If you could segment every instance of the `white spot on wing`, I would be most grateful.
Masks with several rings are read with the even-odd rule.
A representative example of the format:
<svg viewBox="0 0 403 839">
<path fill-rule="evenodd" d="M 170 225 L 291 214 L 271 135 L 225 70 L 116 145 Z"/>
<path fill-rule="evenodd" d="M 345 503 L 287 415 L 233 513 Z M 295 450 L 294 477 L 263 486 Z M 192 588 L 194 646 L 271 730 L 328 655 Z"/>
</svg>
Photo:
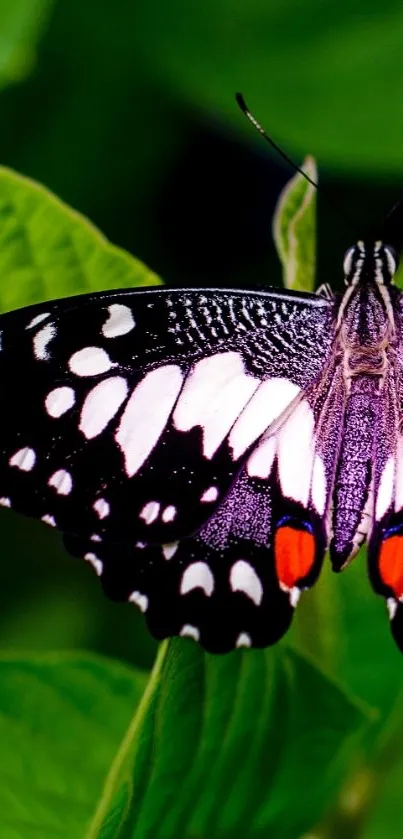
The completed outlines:
<svg viewBox="0 0 403 839">
<path fill-rule="evenodd" d="M 120 304 L 113 304 L 108 307 L 109 316 L 108 318 L 102 327 L 102 333 L 107 338 L 112 338 L 124 335 L 131 331 L 135 327 L 135 322 L 131 310 L 128 306 Z"/>
<path fill-rule="evenodd" d="M 27 330 L 32 328 L 36 326 L 41 322 L 50 316 L 50 312 L 44 312 L 46 313 L 39 314 L 34 317 L 28 324 L 26 327 Z"/>
<path fill-rule="evenodd" d="M 50 356 L 48 345 L 55 336 L 56 334 L 56 328 L 54 324 L 48 324 L 39 330 L 33 338 L 33 348 L 35 357 L 39 360 L 47 360 Z"/>
<path fill-rule="evenodd" d="M 126 379 L 119 376 L 115 376 L 106 379 L 100 382 L 90 390 L 86 397 L 81 411 L 79 429 L 87 439 L 92 439 L 101 433 L 116 414 L 127 396 L 128 389 Z"/>
<path fill-rule="evenodd" d="M 292 587 L 289 593 L 289 597 L 290 605 L 294 608 L 296 608 L 301 596 L 301 589 L 297 586 L 293 586 L 295 587 Z"/>
<path fill-rule="evenodd" d="M 216 486 L 212 486 L 203 492 L 200 498 L 201 502 L 210 503 L 210 502 L 214 502 L 218 497 L 218 489 Z"/>
<path fill-rule="evenodd" d="M 214 577 L 207 563 L 200 561 L 193 563 L 187 567 L 182 576 L 180 587 L 180 593 L 185 594 L 197 588 L 201 588 L 207 596 L 211 596 L 214 589 Z"/>
<path fill-rule="evenodd" d="M 198 362 L 187 379 L 173 415 L 173 421 L 176 428 L 181 431 L 188 431 L 197 425 L 203 429 L 203 448 L 205 457 L 210 459 L 228 434 L 240 413 L 260 384 L 259 380 L 245 373 L 242 359 L 236 351 L 216 354 Z"/>
<path fill-rule="evenodd" d="M 315 454 L 314 459 L 312 476 L 311 493 L 312 502 L 320 516 L 323 516 L 326 505 L 326 476 L 324 464 L 322 459 L 319 454 Z"/>
<path fill-rule="evenodd" d="M 254 441 L 258 439 L 274 420 L 278 418 L 298 394 L 301 389 L 286 378 L 271 378 L 261 383 L 244 409 L 231 431 L 229 438 L 229 443 L 232 448 L 234 459 L 238 459 Z"/>
<path fill-rule="evenodd" d="M 49 392 L 45 400 L 45 408 L 50 417 L 58 418 L 72 407 L 75 403 L 75 392 L 72 387 L 62 386 Z"/>
<path fill-rule="evenodd" d="M 99 498 L 94 502 L 93 507 L 94 511 L 96 512 L 100 519 L 106 518 L 110 512 L 110 506 L 108 502 L 103 498 Z"/>
<path fill-rule="evenodd" d="M 103 568 L 103 563 L 93 552 L 89 552 L 84 555 L 84 559 L 91 564 L 95 571 L 98 576 L 100 576 L 102 572 Z"/>
<path fill-rule="evenodd" d="M 134 390 L 126 406 L 118 429 L 115 438 L 124 456 L 126 473 L 130 478 L 139 470 L 157 443 L 164 429 L 182 386 L 183 376 L 179 367 L 175 365 L 167 365 L 149 372 L 140 382 Z"/>
<path fill-rule="evenodd" d="M 272 466 L 274 460 L 276 448 L 276 440 L 274 436 L 272 436 L 260 442 L 249 457 L 247 463 L 247 471 L 249 476 L 253 477 L 268 478 L 271 472 Z"/>
<path fill-rule="evenodd" d="M 170 560 L 173 557 L 177 550 L 179 542 L 174 542 L 172 543 L 167 543 L 162 545 L 162 551 L 163 555 L 166 560 Z"/>
<path fill-rule="evenodd" d="M 166 523 L 173 521 L 176 517 L 177 511 L 176 507 L 172 505 L 169 505 L 163 510 L 161 518 Z"/>
<path fill-rule="evenodd" d="M 70 473 L 64 469 L 61 469 L 54 472 L 48 481 L 48 485 L 54 488 L 58 494 L 63 495 L 68 495 L 71 491 L 73 486 L 73 482 L 72 477 Z"/>
<path fill-rule="evenodd" d="M 9 462 L 9 466 L 14 466 L 18 468 L 23 471 L 31 471 L 35 464 L 36 459 L 36 455 L 33 449 L 28 447 L 24 447 L 16 452 L 10 457 Z"/>
<path fill-rule="evenodd" d="M 394 457 L 390 456 L 387 461 L 382 472 L 377 493 L 376 504 L 376 512 L 375 514 L 377 522 L 381 520 L 387 511 L 392 502 L 394 483 L 394 479 L 395 461 Z"/>
<path fill-rule="evenodd" d="M 109 371 L 114 365 L 109 356 L 102 348 L 94 346 L 88 346 L 74 353 L 69 359 L 68 366 L 72 373 L 78 376 L 82 377 L 99 375 Z"/>
<path fill-rule="evenodd" d="M 308 503 L 312 471 L 313 451 L 314 418 L 312 410 L 306 400 L 302 400 L 281 429 L 278 438 L 278 463 L 281 488 L 284 495 L 299 502 L 305 507 Z"/>
<path fill-rule="evenodd" d="M 249 634 L 245 632 L 241 632 L 238 636 L 236 640 L 235 645 L 237 648 L 246 647 L 251 647 L 252 645 L 252 640 Z"/>
<path fill-rule="evenodd" d="M 247 595 L 257 606 L 261 603 L 263 596 L 263 588 L 260 580 L 255 570 L 249 563 L 244 560 L 238 560 L 232 567 L 230 573 L 230 584 L 232 591 L 240 591 Z"/>
<path fill-rule="evenodd" d="M 191 638 L 197 642 L 200 640 L 200 632 L 198 628 L 192 625 L 188 624 L 184 624 L 181 629 L 179 633 L 180 637 L 187 637 Z"/>
<path fill-rule="evenodd" d="M 396 456 L 396 477 L 395 500 L 395 510 L 398 511 L 403 507 L 403 437 L 400 437 L 398 441 Z"/>
<path fill-rule="evenodd" d="M 146 524 L 150 524 L 155 521 L 158 517 L 160 509 L 160 503 L 154 501 L 150 501 L 144 506 L 139 515 L 139 517 L 143 519 Z"/>
<path fill-rule="evenodd" d="M 41 517 L 41 521 L 47 524 L 52 527 L 56 527 L 56 523 L 55 519 L 52 515 L 48 514 L 45 514 L 45 515 Z"/>
<path fill-rule="evenodd" d="M 398 606 L 398 602 L 393 598 L 391 597 L 387 599 L 386 603 L 390 620 L 392 621 L 395 617 Z"/>
<path fill-rule="evenodd" d="M 138 591 L 134 591 L 129 597 L 129 602 L 135 603 L 142 612 L 145 613 L 148 607 L 149 601 L 147 595 L 143 594 Z"/>
<path fill-rule="evenodd" d="M 3 506 L 9 508 L 11 507 L 11 499 L 7 497 L 0 497 L 0 506 Z"/>
</svg>

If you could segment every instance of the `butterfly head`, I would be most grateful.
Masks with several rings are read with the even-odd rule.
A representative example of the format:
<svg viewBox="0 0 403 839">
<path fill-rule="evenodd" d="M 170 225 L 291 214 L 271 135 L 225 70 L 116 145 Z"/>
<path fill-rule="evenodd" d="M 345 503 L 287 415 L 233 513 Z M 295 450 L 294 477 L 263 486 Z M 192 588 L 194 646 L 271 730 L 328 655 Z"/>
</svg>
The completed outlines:
<svg viewBox="0 0 403 839">
<path fill-rule="evenodd" d="M 386 285 L 392 282 L 398 267 L 398 257 L 397 253 L 393 247 L 385 244 L 379 240 L 371 244 L 367 244 L 360 240 L 352 247 L 348 249 L 345 255 L 343 265 L 344 277 L 344 281 L 347 286 L 355 286 L 359 284 L 375 283 L 378 285 Z"/>
</svg>

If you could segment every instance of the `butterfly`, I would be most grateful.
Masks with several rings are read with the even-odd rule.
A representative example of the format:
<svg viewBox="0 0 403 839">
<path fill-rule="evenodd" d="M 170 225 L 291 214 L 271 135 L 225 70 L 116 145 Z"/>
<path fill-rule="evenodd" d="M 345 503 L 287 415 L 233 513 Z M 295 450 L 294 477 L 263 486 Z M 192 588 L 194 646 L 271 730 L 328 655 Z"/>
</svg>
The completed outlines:
<svg viewBox="0 0 403 839">
<path fill-rule="evenodd" d="M 101 292 L 42 304 L 0 315 L 0 504 L 60 529 L 67 551 L 92 563 L 109 598 L 134 602 L 144 613 L 151 633 L 158 639 L 173 635 L 190 636 L 210 652 L 223 653 L 238 647 L 264 647 L 277 641 L 287 631 L 302 591 L 316 583 L 327 548 L 334 570 L 340 571 L 367 540 L 370 578 L 375 591 L 386 598 L 394 637 L 403 650 L 403 294 L 392 282 L 398 262 L 394 249 L 378 241 L 369 246 L 360 241 L 344 256 L 345 294 L 313 294 L 276 290 L 258 291 L 155 288 Z"/>
</svg>

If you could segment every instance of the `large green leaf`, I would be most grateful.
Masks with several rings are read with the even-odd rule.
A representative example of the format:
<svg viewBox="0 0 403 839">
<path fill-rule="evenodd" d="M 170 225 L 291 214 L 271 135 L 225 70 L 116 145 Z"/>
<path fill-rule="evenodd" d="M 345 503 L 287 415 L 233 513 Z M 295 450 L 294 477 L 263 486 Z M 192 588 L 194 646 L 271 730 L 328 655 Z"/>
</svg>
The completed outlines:
<svg viewBox="0 0 403 839">
<path fill-rule="evenodd" d="M 3 311 L 43 300 L 97 290 L 156 284 L 159 279 L 140 262 L 124 251 L 111 245 L 84 217 L 73 211 L 43 187 L 5 168 L 0 168 L 0 304 Z"/>
<path fill-rule="evenodd" d="M 75 656 L 56 654 L 31 659 L 10 657 L 0 659 L 0 739 L 1 743 L 0 794 L 0 836 L 6 839 L 82 839 L 96 800 L 100 796 L 106 771 L 144 689 L 146 676 L 118 663 L 87 655 Z"/>
<path fill-rule="evenodd" d="M 367 720 L 366 714 L 333 683 L 310 663 L 291 651 L 235 653 L 224 658 L 207 656 L 191 642 L 181 640 L 162 645 L 149 683 L 144 673 L 93 655 L 55 655 L 0 658 L 0 736 L 1 742 L 0 835 L 6 839 L 80 839 L 141 837 L 228 836 L 241 838 L 280 834 L 288 839 L 295 839 L 315 821 L 340 784 L 342 771 Z"/>
<path fill-rule="evenodd" d="M 88 839 L 120 837 L 127 839 L 180 839 L 187 836 L 240 838 L 279 835 L 288 839 L 297 839 L 302 831 L 312 825 L 336 791 L 357 742 L 357 736 L 367 720 L 366 715 L 343 691 L 307 660 L 287 649 L 239 652 L 223 657 L 208 656 L 191 642 L 176 640 L 162 645 L 152 677 L 110 773 L 101 803 L 88 834 Z"/>
</svg>

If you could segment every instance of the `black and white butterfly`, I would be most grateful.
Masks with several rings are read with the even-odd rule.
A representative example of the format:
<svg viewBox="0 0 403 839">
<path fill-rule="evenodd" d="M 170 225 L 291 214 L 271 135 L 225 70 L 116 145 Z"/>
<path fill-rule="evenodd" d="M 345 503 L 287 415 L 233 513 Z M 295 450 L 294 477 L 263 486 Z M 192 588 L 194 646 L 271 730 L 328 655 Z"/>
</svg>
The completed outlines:
<svg viewBox="0 0 403 839">
<path fill-rule="evenodd" d="M 109 598 L 134 601 L 145 614 L 150 631 L 158 639 L 173 635 L 191 636 L 211 652 L 223 652 L 242 646 L 262 647 L 274 643 L 286 632 L 301 592 L 316 582 L 327 547 L 335 570 L 341 570 L 367 538 L 370 574 L 374 589 L 387 598 L 394 636 L 403 649 L 403 294 L 391 283 L 398 262 L 394 250 L 378 241 L 369 247 L 360 242 L 347 253 L 344 264 L 346 292 L 338 296 L 268 291 L 146 289 L 93 294 L 38 305 L 0 316 L 0 503 L 62 530 L 68 551 L 92 563 Z"/>
</svg>

